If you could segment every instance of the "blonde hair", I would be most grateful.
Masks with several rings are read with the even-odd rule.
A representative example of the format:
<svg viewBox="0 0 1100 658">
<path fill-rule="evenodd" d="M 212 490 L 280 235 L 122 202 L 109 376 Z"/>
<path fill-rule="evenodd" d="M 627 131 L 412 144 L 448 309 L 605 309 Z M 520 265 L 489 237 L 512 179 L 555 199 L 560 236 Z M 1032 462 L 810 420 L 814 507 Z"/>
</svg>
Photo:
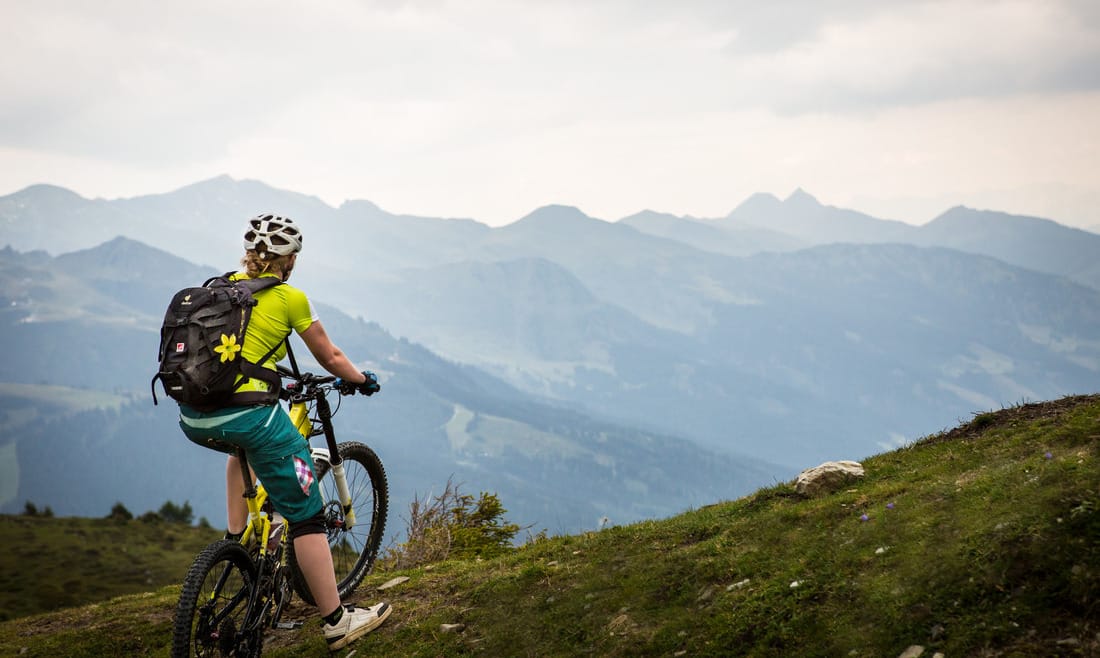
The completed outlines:
<svg viewBox="0 0 1100 658">
<path fill-rule="evenodd" d="M 285 278 L 285 275 L 290 268 L 290 261 L 294 254 L 284 255 L 279 255 L 272 252 L 250 250 L 246 251 L 240 262 L 249 278 L 256 278 L 267 273 L 275 273 L 281 278 Z"/>
</svg>

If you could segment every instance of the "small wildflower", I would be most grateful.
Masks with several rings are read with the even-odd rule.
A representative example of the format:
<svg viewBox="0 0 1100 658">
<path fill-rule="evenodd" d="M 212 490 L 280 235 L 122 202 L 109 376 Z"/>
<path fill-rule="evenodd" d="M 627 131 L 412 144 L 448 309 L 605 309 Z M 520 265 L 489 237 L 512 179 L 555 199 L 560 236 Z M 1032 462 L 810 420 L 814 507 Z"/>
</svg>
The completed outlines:
<svg viewBox="0 0 1100 658">
<path fill-rule="evenodd" d="M 859 517 L 861 521 L 865 522 L 870 520 L 870 518 L 867 514 L 863 514 Z"/>
<path fill-rule="evenodd" d="M 1048 451 L 1048 452 L 1045 453 L 1044 457 L 1049 460 L 1050 459 L 1054 458 L 1053 457 L 1052 453 Z"/>
<path fill-rule="evenodd" d="M 889 509 L 893 509 L 895 508 L 895 504 L 892 502 L 886 504 L 886 508 Z"/>
<path fill-rule="evenodd" d="M 791 589 L 798 588 L 802 583 L 801 581 L 795 580 L 790 583 L 790 587 Z"/>
</svg>

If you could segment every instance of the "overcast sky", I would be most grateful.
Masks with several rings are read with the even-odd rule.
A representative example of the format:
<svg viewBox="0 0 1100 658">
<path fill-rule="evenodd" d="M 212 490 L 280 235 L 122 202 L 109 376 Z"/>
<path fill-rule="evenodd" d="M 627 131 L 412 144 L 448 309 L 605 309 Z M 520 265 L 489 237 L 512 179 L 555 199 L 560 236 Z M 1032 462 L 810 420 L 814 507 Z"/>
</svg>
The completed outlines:
<svg viewBox="0 0 1100 658">
<path fill-rule="evenodd" d="M 763 2 L 759 0 L 355 1 L 210 0 L 142 1 L 0 0 L 0 195 L 40 182 L 65 186 L 87 197 L 115 198 L 165 192 L 224 173 L 319 197 L 335 206 L 348 199 L 369 199 L 390 212 L 475 219 L 493 225 L 506 224 L 547 203 L 562 203 L 611 221 L 645 209 L 706 218 L 723 216 L 754 192 L 768 192 L 784 198 L 799 186 L 829 204 L 919 224 L 958 204 L 1043 216 L 1076 226 L 1100 225 L 1100 1 L 876 0 Z"/>
</svg>

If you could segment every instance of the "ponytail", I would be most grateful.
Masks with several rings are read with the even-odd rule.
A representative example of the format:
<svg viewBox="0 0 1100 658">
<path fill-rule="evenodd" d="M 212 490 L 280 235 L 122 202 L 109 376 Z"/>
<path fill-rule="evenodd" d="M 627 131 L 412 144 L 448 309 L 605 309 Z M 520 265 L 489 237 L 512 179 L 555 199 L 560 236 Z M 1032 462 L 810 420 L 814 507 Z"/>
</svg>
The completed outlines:
<svg viewBox="0 0 1100 658">
<path fill-rule="evenodd" d="M 267 251 L 250 250 L 245 253 L 240 262 L 249 278 L 256 278 L 264 274 L 273 273 L 283 279 L 290 266 L 290 261 L 293 255 L 280 255 Z"/>
</svg>

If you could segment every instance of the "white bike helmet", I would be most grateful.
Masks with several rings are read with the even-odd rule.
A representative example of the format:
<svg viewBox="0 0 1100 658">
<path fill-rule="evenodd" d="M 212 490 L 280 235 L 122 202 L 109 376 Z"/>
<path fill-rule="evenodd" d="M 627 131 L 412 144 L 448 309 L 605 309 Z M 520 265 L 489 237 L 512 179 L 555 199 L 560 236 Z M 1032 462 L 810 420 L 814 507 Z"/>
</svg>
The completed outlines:
<svg viewBox="0 0 1100 658">
<path fill-rule="evenodd" d="M 273 214 L 263 214 L 250 219 L 244 237 L 244 246 L 246 250 L 281 255 L 287 255 L 299 252 L 302 247 L 302 234 L 291 219 Z"/>
</svg>

